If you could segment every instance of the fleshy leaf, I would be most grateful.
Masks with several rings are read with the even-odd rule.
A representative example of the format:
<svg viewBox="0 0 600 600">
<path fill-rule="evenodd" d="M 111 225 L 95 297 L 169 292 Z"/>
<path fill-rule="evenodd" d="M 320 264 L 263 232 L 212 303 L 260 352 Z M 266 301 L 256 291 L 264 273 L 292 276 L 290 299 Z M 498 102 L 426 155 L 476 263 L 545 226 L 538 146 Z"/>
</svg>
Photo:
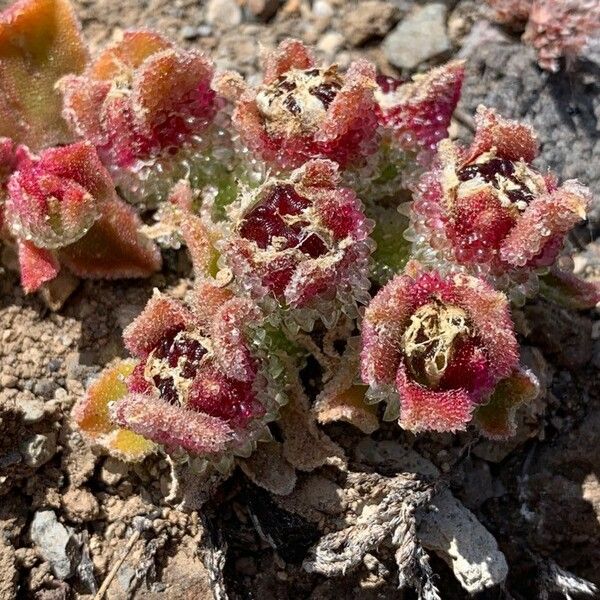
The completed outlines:
<svg viewBox="0 0 600 600">
<path fill-rule="evenodd" d="M 318 422 L 324 424 L 339 421 L 345 421 L 356 427 L 366 434 L 370 434 L 377 429 L 379 425 L 377 409 L 372 403 L 367 403 L 366 398 L 368 386 L 356 383 L 359 369 L 358 338 L 350 338 L 345 352 L 339 359 L 330 365 L 323 377 L 325 383 L 323 389 L 317 398 L 312 410 L 316 417 Z"/>
<path fill-rule="evenodd" d="M 398 371 L 397 386 L 401 401 L 401 407 L 399 423 L 403 428 L 415 432 L 430 430 L 441 432 L 452 432 L 465 429 L 474 409 L 474 404 L 467 390 L 461 388 L 446 390 L 431 390 L 412 381 L 407 377 L 406 370 L 401 366 Z"/>
<path fill-rule="evenodd" d="M 60 259 L 77 275 L 87 278 L 103 278 L 110 279 L 147 277 L 160 269 L 161 261 L 160 253 L 156 245 L 140 233 L 141 221 L 133 209 L 117 199 L 103 206 L 102 215 L 84 237 L 59 251 Z"/>
<path fill-rule="evenodd" d="M 269 84 L 275 81 L 279 77 L 291 69 L 309 69 L 314 66 L 315 61 L 311 51 L 300 41 L 295 39 L 286 39 L 280 43 L 278 47 L 274 50 L 265 54 L 262 61 L 265 83 Z"/>
<path fill-rule="evenodd" d="M 222 368 L 227 375 L 241 381 L 249 382 L 253 380 L 256 374 L 256 366 L 245 342 L 243 332 L 245 327 L 260 320 L 263 315 L 253 302 L 242 298 L 232 298 L 217 309 L 210 331 L 213 344 L 213 351 Z"/>
<path fill-rule="evenodd" d="M 19 161 L 17 170 L 8 182 L 7 216 L 15 237 L 29 240 L 41 248 L 56 249 L 66 246 L 82 238 L 99 218 L 102 203 L 113 196 L 114 190 L 109 174 L 102 165 L 92 145 L 87 143 L 77 143 L 43 151 L 39 157 L 29 154 L 23 147 L 19 149 Z"/>
<path fill-rule="evenodd" d="M 475 136 L 465 159 L 465 164 L 478 156 L 495 148 L 497 155 L 508 160 L 515 161 L 523 160 L 528 163 L 535 159 L 539 151 L 538 139 L 533 129 L 529 126 L 520 122 L 503 118 L 493 109 L 480 105 L 477 109 L 475 117 L 476 127 Z"/>
<path fill-rule="evenodd" d="M 132 373 L 136 362 L 124 360 L 111 367 L 107 368 L 93 384 L 88 389 L 85 397 L 80 400 L 73 409 L 73 415 L 79 427 L 83 433 L 104 448 L 111 454 L 132 461 L 141 460 L 156 449 L 155 443 L 131 431 L 119 428 L 113 423 L 109 413 L 109 407 L 110 403 L 118 400 L 127 394 L 126 378 Z"/>
<path fill-rule="evenodd" d="M 214 316 L 221 306 L 233 297 L 233 293 L 228 287 L 219 287 L 209 280 L 198 280 L 192 293 L 191 305 L 195 317 L 203 327 L 208 327 L 214 318 Z"/>
<path fill-rule="evenodd" d="M 217 264 L 218 254 L 212 242 L 210 235 L 201 218 L 193 212 L 194 196 L 189 180 L 180 180 L 173 188 L 169 196 L 169 201 L 174 207 L 174 213 L 172 217 L 175 226 L 177 226 L 189 252 L 197 279 L 207 276 L 214 276 L 218 269 Z"/>
<path fill-rule="evenodd" d="M 130 394 L 117 401 L 112 410 L 112 415 L 118 424 L 132 430 L 141 435 L 151 436 L 155 441 L 169 447 L 180 447 L 192 452 L 200 454 L 217 453 L 226 449 L 228 443 L 232 440 L 233 432 L 224 420 L 202 413 L 171 405 L 159 399 L 137 394 Z"/>
<path fill-rule="evenodd" d="M 162 338 L 172 332 L 184 329 L 193 321 L 192 313 L 185 307 L 176 301 L 161 294 L 156 290 L 144 309 L 133 322 L 126 327 L 123 333 L 123 338 L 125 346 L 133 355 L 139 358 L 146 358 L 151 351 L 161 342 Z"/>
<path fill-rule="evenodd" d="M 319 423 L 324 424 L 340 421 L 344 421 L 353 425 L 366 434 L 370 434 L 379 428 L 379 421 L 375 405 L 366 403 L 366 394 L 368 387 L 363 385 L 352 385 L 346 389 L 328 390 L 327 386 L 319 397 L 314 409 Z"/>
<path fill-rule="evenodd" d="M 122 428 L 118 428 L 111 437 L 107 446 L 108 451 L 113 455 L 124 460 L 131 461 L 139 461 L 157 450 L 156 444 L 150 440 L 132 431 Z"/>
<path fill-rule="evenodd" d="M 104 371 L 101 375 L 88 389 L 86 397 L 75 406 L 74 413 L 75 419 L 80 428 L 90 435 L 98 436 L 113 431 L 114 426 L 109 416 L 108 404 L 122 397 L 128 392 L 125 380 L 132 372 L 135 366 L 135 362 L 130 360 L 124 360 Z"/>
<path fill-rule="evenodd" d="M 544 250 L 547 246 L 554 247 L 551 243 L 553 239 L 562 242 L 562 238 L 577 224 L 585 218 L 587 209 L 591 203 L 591 194 L 588 188 L 580 184 L 575 180 L 568 180 L 558 189 L 547 196 L 543 195 L 536 198 L 530 203 L 528 209 L 506 237 L 500 252 L 500 257 L 508 263 L 518 266 L 536 260 L 537 264 L 544 265 Z M 548 263 L 553 262 L 557 252 L 552 252 L 548 258 Z"/>
<path fill-rule="evenodd" d="M 569 309 L 582 310 L 593 308 L 600 302 L 600 283 L 585 280 L 571 272 L 562 270 L 558 267 L 554 267 L 545 275 L 540 278 L 540 292 L 545 298 L 562 305 Z"/>
<path fill-rule="evenodd" d="M 485 436 L 492 439 L 503 440 L 512 436 L 516 433 L 515 414 L 518 407 L 525 403 L 535 399 L 539 391 L 539 385 L 535 376 L 529 370 L 520 370 L 498 383 L 494 392 L 487 403 L 477 408 L 474 415 L 474 421 Z"/>
<path fill-rule="evenodd" d="M 426 73 L 414 76 L 412 81 L 404 83 L 380 78 L 380 88 L 377 95 L 380 122 L 392 131 L 398 143 L 406 150 L 433 152 L 438 142 L 447 136 L 451 118 L 460 97 L 464 75 L 464 61 L 452 61 L 445 65 L 432 69 Z"/>
<path fill-rule="evenodd" d="M 71 137 L 61 115 L 62 103 L 60 93 L 54 88 L 57 81 L 66 74 L 82 72 L 87 60 L 87 52 L 80 35 L 80 27 L 69 0 L 20 0 L 0 14 L 0 87 L 2 91 L 0 98 L 0 136 L 8 136 L 17 142 L 27 144 L 32 150 L 37 151 L 44 147 L 69 141 Z"/>
<path fill-rule="evenodd" d="M 60 266 L 54 254 L 49 250 L 38 248 L 30 242 L 25 240 L 18 243 L 18 249 L 21 284 L 26 293 L 30 293 L 36 291 L 45 283 L 50 281 L 56 277 L 60 270 Z"/>
</svg>

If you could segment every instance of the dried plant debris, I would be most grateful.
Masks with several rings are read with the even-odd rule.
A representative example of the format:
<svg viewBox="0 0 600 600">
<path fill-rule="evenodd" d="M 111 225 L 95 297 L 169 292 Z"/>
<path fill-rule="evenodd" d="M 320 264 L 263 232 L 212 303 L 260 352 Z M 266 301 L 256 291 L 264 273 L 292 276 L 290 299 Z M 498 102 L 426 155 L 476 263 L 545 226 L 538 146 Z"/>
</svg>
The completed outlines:
<svg viewBox="0 0 600 600">
<path fill-rule="evenodd" d="M 551 597 L 551 594 L 557 592 L 563 596 L 568 600 L 575 598 L 590 597 L 596 597 L 599 591 L 598 587 L 592 583 L 562 568 L 551 559 L 544 559 L 537 557 L 540 573 L 540 599 L 545 600 Z"/>
<path fill-rule="evenodd" d="M 461 586 L 470 593 L 480 592 L 503 583 L 508 575 L 508 565 L 494 538 L 468 509 L 447 490 L 438 469 L 416 452 L 393 442 L 374 442 L 366 439 L 355 449 L 359 464 L 398 475 L 386 475 L 371 473 L 349 472 L 344 483 L 340 505 L 345 508 L 341 524 L 335 519 L 337 531 L 323 536 L 312 550 L 304 565 L 307 570 L 333 576 L 341 576 L 362 564 L 366 555 L 377 554 L 383 545 L 392 546 L 398 570 L 399 586 L 416 588 L 422 598 L 436 598 L 437 592 L 426 551 L 432 551 L 448 563 Z"/>
<path fill-rule="evenodd" d="M 430 500 L 433 494 L 433 485 L 414 477 L 402 475 L 392 478 L 375 475 L 348 473 L 348 480 L 354 491 L 362 500 L 360 512 L 352 516 L 354 523 L 345 529 L 322 537 L 304 564 L 305 570 L 318 572 L 330 576 L 339 576 L 361 564 L 366 553 L 372 553 L 387 537 L 398 546 L 396 556 L 400 573 L 401 582 L 414 580 L 413 570 L 418 562 L 415 549 L 415 511 Z"/>
</svg>

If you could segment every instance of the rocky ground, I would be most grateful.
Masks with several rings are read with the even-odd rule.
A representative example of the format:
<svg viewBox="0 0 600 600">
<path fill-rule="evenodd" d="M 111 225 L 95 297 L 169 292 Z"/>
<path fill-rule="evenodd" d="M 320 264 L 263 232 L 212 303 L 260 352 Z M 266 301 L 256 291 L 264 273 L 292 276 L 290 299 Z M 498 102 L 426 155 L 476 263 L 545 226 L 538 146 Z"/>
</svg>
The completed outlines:
<svg viewBox="0 0 600 600">
<path fill-rule="evenodd" d="M 431 567 L 444 600 L 469 597 L 454 577 L 463 577 L 463 586 L 475 591 L 504 568 L 502 552 L 510 568 L 506 586 L 478 593 L 480 598 L 559 598 L 562 569 L 600 585 L 600 345 L 600 323 L 597 312 L 577 315 L 538 300 L 515 313 L 525 359 L 545 385 L 546 393 L 522 416 L 517 438 L 506 444 L 484 442 L 470 435 L 413 437 L 386 426 L 365 440 L 348 426 L 330 426 L 326 432 L 345 449 L 350 464 L 347 474 L 330 465 L 300 475 L 294 493 L 284 498 L 269 495 L 238 470 L 201 512 L 178 510 L 168 498 L 171 487 L 170 465 L 152 458 L 136 467 L 95 455 L 69 423 L 69 410 L 88 383 L 110 359 L 124 354 L 120 333 L 144 305 L 155 286 L 182 297 L 189 285 L 189 264 L 184 253 L 168 254 L 164 271 L 145 283 L 83 283 L 59 313 L 51 313 L 38 297 L 24 297 L 11 270 L 15 258 L 3 250 L 0 291 L 0 598 L 92 598 L 100 590 L 110 599 L 257 598 L 364 599 L 414 597 L 399 592 L 393 553 L 382 544 L 343 578 L 309 573 L 301 566 L 319 537 L 353 521 L 357 488 L 374 494 L 373 471 L 391 475 L 412 470 L 442 479 L 447 486 L 434 503 L 439 515 L 429 517 L 418 536 L 432 552 Z M 255 76 L 260 45 L 271 46 L 290 34 L 316 46 L 320 55 L 345 67 L 354 56 L 368 56 L 385 73 L 406 75 L 457 55 L 467 58 L 467 81 L 451 134 L 469 137 L 473 111 L 481 101 L 535 125 L 543 142 L 540 164 L 556 169 L 565 178 L 578 177 L 592 187 L 600 207 L 600 61 L 590 53 L 567 73 L 551 75 L 536 67 L 534 54 L 515 37 L 489 23 L 479 1 L 345 0 L 249 0 L 239 3 L 234 0 L 76 0 L 76 7 L 93 50 L 131 27 L 153 27 L 183 44 L 211 51 L 220 68 L 236 68 L 249 77 Z M 600 208 L 595 209 L 588 224 L 573 234 L 576 270 L 600 280 Z M 468 562 L 487 552 L 487 574 L 469 572 Z M 456 548 L 448 541 L 455 530 L 462 535 Z M 498 543 L 471 516 L 466 506 L 491 533 Z M 415 462 L 412 450 L 424 457 Z"/>
</svg>

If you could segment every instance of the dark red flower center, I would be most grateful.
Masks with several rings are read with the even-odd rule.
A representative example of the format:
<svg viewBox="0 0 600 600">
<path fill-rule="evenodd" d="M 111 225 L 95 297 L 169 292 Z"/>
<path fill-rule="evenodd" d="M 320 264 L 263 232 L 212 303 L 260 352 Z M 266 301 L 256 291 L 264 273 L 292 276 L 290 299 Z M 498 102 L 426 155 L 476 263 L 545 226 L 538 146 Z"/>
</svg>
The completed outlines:
<svg viewBox="0 0 600 600">
<path fill-rule="evenodd" d="M 504 192 L 512 204 L 518 207 L 527 206 L 535 197 L 534 193 L 518 176 L 518 169 L 514 162 L 501 158 L 495 157 L 486 162 L 470 164 L 464 167 L 457 172 L 458 179 L 462 182 L 466 182 L 478 177 L 487 183 Z"/>
<path fill-rule="evenodd" d="M 264 414 L 264 407 L 255 397 L 250 383 L 238 381 L 226 376 L 214 362 L 203 360 L 208 351 L 200 341 L 184 330 L 175 329 L 162 338 L 151 353 L 145 363 L 138 364 L 128 383 L 130 391 L 140 393 L 148 393 L 153 385 L 157 389 L 162 400 L 174 405 L 182 406 L 223 419 L 233 427 L 244 427 L 251 419 Z"/>
<path fill-rule="evenodd" d="M 181 397 L 177 389 L 176 379 L 180 380 L 178 385 L 181 385 L 181 380 L 192 380 L 197 373 L 202 357 L 208 352 L 201 343 L 184 331 L 177 330 L 161 338 L 161 342 L 156 346 L 148 360 L 155 367 L 156 373 L 151 372 L 150 375 L 154 384 L 160 392 L 161 398 L 170 403 L 175 404 L 181 403 Z"/>
<path fill-rule="evenodd" d="M 291 184 L 282 184 L 271 189 L 263 200 L 249 211 L 242 222 L 239 231 L 241 237 L 255 242 L 261 250 L 269 249 L 277 253 L 294 249 L 311 258 L 317 258 L 327 253 L 328 249 L 324 241 L 315 233 L 308 230 L 309 224 L 303 214 L 311 205 L 311 201 L 297 193 Z M 282 295 L 292 275 L 298 260 L 297 256 L 278 257 L 274 255 L 272 268 L 269 275 L 263 283 L 277 295 Z"/>
<path fill-rule="evenodd" d="M 267 249 L 270 245 L 278 250 L 296 248 L 313 258 L 323 255 L 327 252 L 327 248 L 319 236 L 305 230 L 310 223 L 299 216 L 311 205 L 311 201 L 297 193 L 291 184 L 277 185 L 270 191 L 266 198 L 251 210 L 245 217 L 240 228 L 240 234 L 246 239 L 252 240 L 262 249 Z"/>
<path fill-rule="evenodd" d="M 216 367 L 207 365 L 196 380 L 190 390 L 187 402 L 189 407 L 213 416 L 218 417 L 226 421 L 233 427 L 244 428 L 251 419 L 265 414 L 265 409 L 255 396 L 251 385 L 247 382 L 241 382 L 227 377 Z"/>
</svg>

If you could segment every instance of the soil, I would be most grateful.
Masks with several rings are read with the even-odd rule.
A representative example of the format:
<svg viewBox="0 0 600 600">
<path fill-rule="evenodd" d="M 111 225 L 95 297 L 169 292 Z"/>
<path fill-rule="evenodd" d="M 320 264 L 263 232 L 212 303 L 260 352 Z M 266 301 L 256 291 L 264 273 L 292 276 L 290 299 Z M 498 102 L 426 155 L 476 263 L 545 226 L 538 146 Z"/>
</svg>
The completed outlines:
<svg viewBox="0 0 600 600">
<path fill-rule="evenodd" d="M 92 598 L 109 576 L 106 598 L 165 599 L 354 599 L 413 598 L 413 592 L 399 592 L 393 554 L 384 548 L 344 577 L 330 578 L 305 571 L 302 564 L 310 549 L 346 510 L 340 500 L 349 485 L 335 465 L 300 473 L 293 494 L 279 498 L 256 486 L 239 468 L 217 491 L 201 511 L 180 511 L 167 500 L 171 483 L 169 463 L 152 457 L 135 466 L 95 454 L 72 426 L 68 413 L 89 382 L 110 360 L 126 354 L 121 341 L 122 329 L 139 313 L 155 287 L 181 298 L 190 287 L 190 267 L 185 252 L 168 251 L 163 272 L 144 282 L 82 282 L 60 312 L 51 313 L 39 297 L 23 295 L 14 272 L 14 255 L 3 249 L 0 298 L 0 599 Z M 600 324 L 597 311 L 574 313 L 539 300 L 515 311 L 524 360 L 543 382 L 545 393 L 521 415 L 517 438 L 504 444 L 482 441 L 472 434 L 411 436 L 388 424 L 370 436 L 374 445 L 384 441 L 413 448 L 439 469 L 452 492 L 494 536 L 510 567 L 505 586 L 483 592 L 477 597 L 530 599 L 557 592 L 549 582 L 552 564 L 600 586 L 600 364 Z M 370 57 L 385 74 L 401 74 L 387 60 L 382 44 L 396 24 L 422 2 L 397 1 L 289 0 L 285 3 L 247 2 L 238 14 L 227 1 L 205 3 L 192 0 L 76 0 L 74 4 L 93 52 L 118 36 L 125 28 L 153 27 L 181 44 L 211 52 L 221 69 L 235 68 L 250 78 L 256 76 L 260 44 L 269 48 L 290 34 L 316 46 L 320 55 L 345 67 L 354 56 Z M 515 35 L 489 24 L 477 2 L 446 0 L 448 51 L 419 65 L 420 70 L 459 54 L 467 59 L 467 79 L 452 136 L 470 136 L 470 116 L 479 102 L 534 124 L 543 140 L 540 165 L 556 169 L 563 178 L 581 177 L 600 198 L 600 126 L 600 63 L 587 56 L 561 74 L 549 75 L 538 68 L 533 54 Z M 595 209 L 588 224 L 572 234 L 577 270 L 600 281 L 600 209 Z M 346 451 L 351 472 L 363 472 L 358 445 L 366 437 L 347 425 L 331 425 L 325 432 Z M 443 599 L 468 598 L 445 562 L 433 554 L 430 562 Z M 266 23 L 251 11 L 252 6 L 275 12 Z"/>
</svg>

